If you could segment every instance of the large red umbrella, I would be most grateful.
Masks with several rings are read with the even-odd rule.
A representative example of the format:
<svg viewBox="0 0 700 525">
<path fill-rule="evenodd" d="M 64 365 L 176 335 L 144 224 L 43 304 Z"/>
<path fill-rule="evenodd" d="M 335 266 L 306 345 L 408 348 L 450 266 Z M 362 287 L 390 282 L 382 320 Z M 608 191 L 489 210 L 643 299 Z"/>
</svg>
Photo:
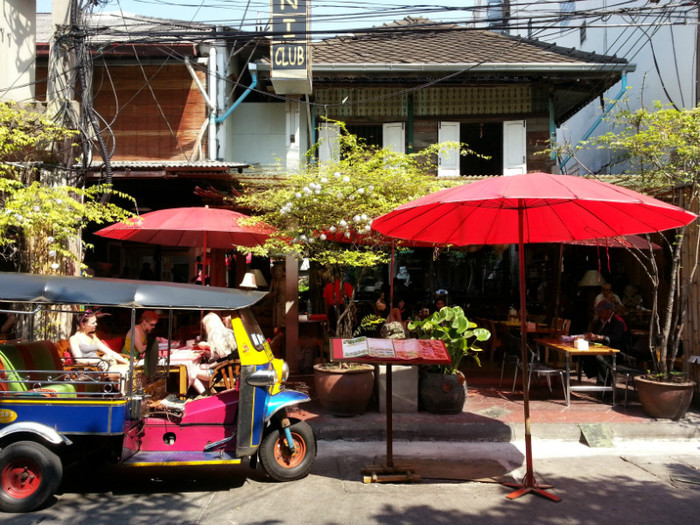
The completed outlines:
<svg viewBox="0 0 700 525">
<path fill-rule="evenodd" d="M 524 335 L 527 331 L 524 243 L 560 242 L 654 232 L 687 225 L 696 218 L 695 214 L 645 195 L 615 185 L 580 177 L 542 173 L 532 173 L 487 179 L 437 192 L 403 205 L 373 221 L 372 228 L 385 235 L 405 240 L 458 245 L 519 243 L 519 257 L 521 330 Z M 520 488 L 507 497 L 513 499 L 531 491 L 557 501 L 561 500 L 537 484 L 533 473 L 528 390 L 524 388 L 524 404 L 526 463 L 527 471 Z M 527 340 L 522 337 L 523 384 L 527 383 Z"/>
<path fill-rule="evenodd" d="M 262 223 L 251 225 L 242 223 L 243 219 L 249 219 L 249 216 L 231 210 L 205 207 L 183 207 L 153 211 L 131 219 L 111 225 L 94 233 L 107 238 L 168 246 L 191 247 L 203 247 L 204 259 L 206 259 L 207 248 L 230 249 L 236 246 L 253 247 L 264 243 L 275 230 L 272 226 Z"/>
<path fill-rule="evenodd" d="M 275 230 L 272 226 L 262 223 L 251 225 L 241 224 L 242 219 L 250 219 L 247 215 L 230 210 L 205 207 L 184 207 L 166 209 L 150 212 L 123 222 L 119 222 L 97 231 L 96 235 L 113 239 L 168 246 L 217 248 L 222 249 L 229 249 L 236 245 L 250 247 L 262 244 Z"/>
</svg>

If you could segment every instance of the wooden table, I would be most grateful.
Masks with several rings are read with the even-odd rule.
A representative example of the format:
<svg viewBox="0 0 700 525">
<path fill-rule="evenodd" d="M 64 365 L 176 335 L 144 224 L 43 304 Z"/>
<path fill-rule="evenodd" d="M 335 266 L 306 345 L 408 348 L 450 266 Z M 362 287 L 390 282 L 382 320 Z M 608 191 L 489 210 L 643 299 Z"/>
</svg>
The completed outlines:
<svg viewBox="0 0 700 525">
<path fill-rule="evenodd" d="M 574 347 L 573 343 L 563 341 L 559 338 L 540 338 L 533 340 L 536 344 L 544 348 L 553 350 L 565 356 L 565 365 L 566 375 L 565 390 L 566 404 L 570 406 L 571 391 L 599 391 L 604 392 L 608 391 L 612 392 L 612 403 L 615 404 L 615 390 L 614 386 L 616 366 L 616 355 L 619 350 L 603 345 L 589 343 L 589 350 L 581 350 Z M 602 385 L 571 385 L 570 372 L 572 356 L 600 356 L 612 356 L 612 382 L 610 386 Z M 579 382 L 580 380 L 580 370 L 579 372 Z"/>
<path fill-rule="evenodd" d="M 389 358 L 378 358 L 367 356 L 351 358 L 343 358 L 342 339 L 331 338 L 331 360 L 335 361 L 386 365 L 386 393 L 385 406 L 387 431 L 386 436 L 386 462 L 381 465 L 372 465 L 362 470 L 365 475 L 365 482 L 374 482 L 419 481 L 420 477 L 415 475 L 412 467 L 405 465 L 395 465 L 393 459 L 393 414 L 392 399 L 393 395 L 392 376 L 392 365 L 448 365 L 452 363 L 445 349 L 446 359 L 431 359 L 419 358 L 411 359 Z M 436 341 L 440 344 L 444 347 L 443 341 Z"/>
</svg>

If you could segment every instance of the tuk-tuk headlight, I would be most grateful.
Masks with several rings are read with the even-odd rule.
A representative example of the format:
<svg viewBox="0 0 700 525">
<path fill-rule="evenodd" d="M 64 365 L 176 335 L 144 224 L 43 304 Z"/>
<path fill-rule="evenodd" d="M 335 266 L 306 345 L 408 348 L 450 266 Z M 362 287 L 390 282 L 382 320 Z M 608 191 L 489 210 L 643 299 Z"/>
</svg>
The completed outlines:
<svg viewBox="0 0 700 525">
<path fill-rule="evenodd" d="M 289 377 L 290 373 L 289 365 L 288 365 L 286 361 L 283 362 L 282 371 L 282 376 L 281 380 L 282 382 L 286 382 Z"/>
</svg>

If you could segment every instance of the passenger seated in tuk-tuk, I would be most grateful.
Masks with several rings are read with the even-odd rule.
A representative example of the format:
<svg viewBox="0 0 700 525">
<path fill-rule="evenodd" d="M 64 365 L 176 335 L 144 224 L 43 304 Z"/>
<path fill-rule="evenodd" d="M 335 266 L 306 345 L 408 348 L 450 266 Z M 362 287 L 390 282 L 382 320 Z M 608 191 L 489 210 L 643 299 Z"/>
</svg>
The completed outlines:
<svg viewBox="0 0 700 525">
<path fill-rule="evenodd" d="M 76 364 L 97 365 L 102 361 L 108 362 L 111 366 L 115 364 L 128 364 L 128 360 L 108 347 L 103 341 L 96 336 L 97 320 L 97 311 L 87 310 L 82 313 L 78 323 L 78 327 L 76 332 L 69 340 L 71 356 L 76 360 Z"/>
<path fill-rule="evenodd" d="M 137 354 L 136 359 L 143 357 L 148 345 L 148 336 L 156 326 L 159 319 L 158 315 L 155 311 L 147 310 L 141 314 L 138 324 L 133 328 L 136 335 L 134 338 L 134 348 Z M 128 359 L 131 354 L 131 349 L 132 331 L 130 328 L 125 337 L 122 353 Z"/>
<path fill-rule="evenodd" d="M 217 366 L 222 362 L 237 357 L 237 343 L 232 329 L 226 327 L 220 316 L 213 312 L 209 312 L 201 321 L 207 337 L 207 342 L 200 342 L 198 346 L 205 349 L 201 356 L 188 367 L 188 376 L 190 385 L 200 394 L 204 393 L 206 389 L 205 384 L 209 383 Z"/>
</svg>

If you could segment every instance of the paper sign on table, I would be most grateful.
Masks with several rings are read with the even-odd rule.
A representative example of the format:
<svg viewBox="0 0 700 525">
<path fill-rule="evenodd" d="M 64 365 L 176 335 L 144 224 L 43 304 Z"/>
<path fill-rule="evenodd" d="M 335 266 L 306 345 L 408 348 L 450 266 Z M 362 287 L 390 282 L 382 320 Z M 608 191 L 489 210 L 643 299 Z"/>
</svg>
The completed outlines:
<svg viewBox="0 0 700 525">
<path fill-rule="evenodd" d="M 367 339 L 365 336 L 352 339 L 342 339 L 342 346 L 343 358 L 352 358 L 365 356 L 369 355 L 369 348 Z"/>
<path fill-rule="evenodd" d="M 449 361 L 450 357 L 442 341 L 438 340 L 418 340 L 420 348 L 420 357 L 424 359 L 435 360 L 446 359 Z"/>
<path fill-rule="evenodd" d="M 397 359 L 416 359 L 420 357 L 420 345 L 418 339 L 393 339 L 395 355 Z"/>
<path fill-rule="evenodd" d="M 372 357 L 381 358 L 395 358 L 395 351 L 392 339 L 370 338 L 367 339 L 369 350 L 368 356 Z"/>
</svg>

